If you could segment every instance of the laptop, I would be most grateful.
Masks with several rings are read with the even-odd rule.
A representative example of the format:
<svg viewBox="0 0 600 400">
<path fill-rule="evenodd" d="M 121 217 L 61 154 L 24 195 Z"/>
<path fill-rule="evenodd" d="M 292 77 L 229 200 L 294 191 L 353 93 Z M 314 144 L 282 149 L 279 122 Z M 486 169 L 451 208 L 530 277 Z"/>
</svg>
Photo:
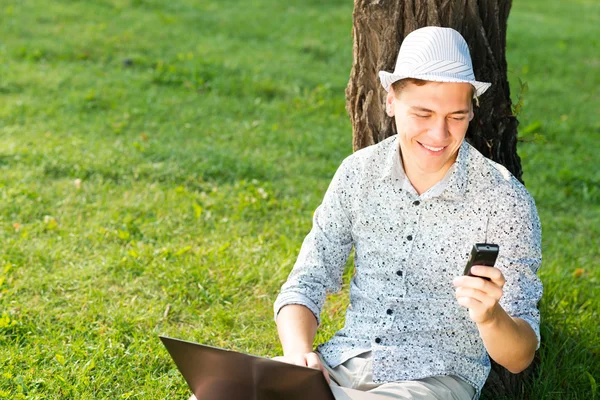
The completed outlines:
<svg viewBox="0 0 600 400">
<path fill-rule="evenodd" d="M 285 363 L 269 359 L 167 337 L 159 336 L 195 396 L 199 400 L 370 400 L 381 400 L 385 397 L 360 391 L 329 385 L 320 370 Z"/>
</svg>

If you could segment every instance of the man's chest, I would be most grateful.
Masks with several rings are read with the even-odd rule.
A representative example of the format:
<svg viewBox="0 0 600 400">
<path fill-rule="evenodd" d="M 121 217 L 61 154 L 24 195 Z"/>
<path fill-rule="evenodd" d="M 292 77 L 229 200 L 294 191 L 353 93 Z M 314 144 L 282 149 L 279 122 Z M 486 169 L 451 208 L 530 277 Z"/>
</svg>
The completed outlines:
<svg viewBox="0 0 600 400">
<path fill-rule="evenodd" d="M 389 191 L 379 193 L 375 191 L 363 199 L 353 213 L 352 233 L 356 254 L 357 277 L 366 283 L 376 285 L 385 292 L 409 295 L 428 295 L 443 292 L 451 293 L 451 280 L 461 274 L 473 243 L 485 241 L 486 235 L 486 226 L 489 210 L 474 202 L 444 200 L 443 198 L 424 199 L 412 198 L 406 195 L 390 196 Z"/>
</svg>

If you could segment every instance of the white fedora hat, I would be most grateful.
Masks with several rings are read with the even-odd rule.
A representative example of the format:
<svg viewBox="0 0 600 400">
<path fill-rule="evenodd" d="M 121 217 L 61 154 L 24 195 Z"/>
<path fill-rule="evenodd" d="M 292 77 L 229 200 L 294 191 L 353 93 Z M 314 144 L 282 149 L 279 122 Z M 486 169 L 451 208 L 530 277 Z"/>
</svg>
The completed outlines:
<svg viewBox="0 0 600 400">
<path fill-rule="evenodd" d="M 401 79 L 410 78 L 439 82 L 463 82 L 472 84 L 475 89 L 474 97 L 479 97 L 490 87 L 491 83 L 475 81 L 472 63 L 467 43 L 458 31 L 450 28 L 434 27 L 425 27 L 416 30 L 407 35 L 401 45 L 394 72 L 379 71 L 379 76 L 383 87 L 387 92 L 393 83 Z"/>
</svg>

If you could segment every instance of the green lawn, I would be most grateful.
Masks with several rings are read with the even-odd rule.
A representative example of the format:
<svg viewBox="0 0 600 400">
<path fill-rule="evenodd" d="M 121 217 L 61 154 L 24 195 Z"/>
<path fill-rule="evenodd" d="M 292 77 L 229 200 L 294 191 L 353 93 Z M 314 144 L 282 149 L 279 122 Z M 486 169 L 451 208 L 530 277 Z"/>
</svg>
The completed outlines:
<svg viewBox="0 0 600 400">
<path fill-rule="evenodd" d="M 76 1 L 4 0 L 0 6 L 0 399 L 185 399 L 189 391 L 157 337 L 158 333 L 267 356 L 277 355 L 280 350 L 272 317 L 272 302 L 293 264 L 312 215 L 340 161 L 351 152 L 351 127 L 345 111 L 344 91 L 351 64 L 351 1 L 277 0 L 116 0 Z M 599 399 L 600 369 L 600 169 L 597 164 L 600 147 L 600 40 L 600 4 L 594 1 L 520 1 L 514 3 L 508 30 L 509 77 L 515 89 L 519 78 L 530 85 L 520 119 L 526 140 L 537 132 L 545 139 L 520 143 L 525 182 L 536 200 L 544 228 L 544 262 L 540 274 L 544 283 L 541 370 L 529 391 L 531 399 Z M 340 295 L 331 297 L 318 340 L 324 341 L 340 327 L 347 297 Z"/>
</svg>

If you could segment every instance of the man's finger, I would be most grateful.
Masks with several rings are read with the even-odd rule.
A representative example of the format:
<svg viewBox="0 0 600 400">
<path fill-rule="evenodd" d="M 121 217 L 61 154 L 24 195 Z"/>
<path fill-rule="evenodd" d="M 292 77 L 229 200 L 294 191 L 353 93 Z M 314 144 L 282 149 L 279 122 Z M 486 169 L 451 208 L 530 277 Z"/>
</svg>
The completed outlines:
<svg viewBox="0 0 600 400">
<path fill-rule="evenodd" d="M 319 358 L 317 354 L 315 353 L 308 353 L 306 356 L 306 365 L 311 368 L 318 369 L 322 368 L 321 367 L 321 363 Z"/>
<path fill-rule="evenodd" d="M 324 366 L 319 357 L 316 353 L 312 352 L 312 353 L 307 354 L 307 366 L 312 368 L 319 369 L 322 371 L 327 382 L 330 383 L 330 379 L 329 374 L 327 370 Z"/>
<path fill-rule="evenodd" d="M 457 297 L 457 301 L 460 305 L 465 307 L 471 310 L 477 310 L 482 306 L 481 302 L 471 297 L 464 297 L 460 296 L 462 297 Z"/>
<path fill-rule="evenodd" d="M 306 366 L 306 361 L 303 355 L 299 355 L 297 356 L 277 356 L 272 358 L 273 360 L 286 363 L 295 365 Z"/>
<path fill-rule="evenodd" d="M 456 289 L 456 296 L 471 297 L 485 304 L 492 305 L 496 302 L 499 301 L 503 294 L 502 290 L 494 285 L 485 286 L 485 291 L 466 286 L 461 286 Z"/>
<path fill-rule="evenodd" d="M 503 275 L 501 271 L 494 267 L 476 265 L 471 268 L 472 273 L 478 276 L 490 278 L 492 282 L 501 287 L 505 284 L 505 280 Z"/>
<path fill-rule="evenodd" d="M 453 284 L 458 288 L 462 287 L 475 289 L 486 293 L 495 299 L 499 300 L 503 294 L 502 287 L 492 281 L 487 281 L 481 278 L 477 277 L 462 276 L 454 279 Z"/>
<path fill-rule="evenodd" d="M 330 383 L 330 379 L 329 374 L 320 359 L 316 353 L 308 353 L 306 354 L 301 354 L 290 356 L 277 356 L 272 358 L 273 360 L 290 364 L 309 367 L 314 369 L 318 369 L 322 371 L 328 383 Z"/>
<path fill-rule="evenodd" d="M 331 384 L 331 382 L 330 378 L 329 373 L 326 368 L 322 365 L 321 366 L 321 370 L 324 375 L 325 378 L 328 384 Z"/>
<path fill-rule="evenodd" d="M 298 354 L 293 356 L 293 363 L 297 365 L 304 366 L 308 366 L 307 362 L 306 355 L 302 354 Z"/>
</svg>

